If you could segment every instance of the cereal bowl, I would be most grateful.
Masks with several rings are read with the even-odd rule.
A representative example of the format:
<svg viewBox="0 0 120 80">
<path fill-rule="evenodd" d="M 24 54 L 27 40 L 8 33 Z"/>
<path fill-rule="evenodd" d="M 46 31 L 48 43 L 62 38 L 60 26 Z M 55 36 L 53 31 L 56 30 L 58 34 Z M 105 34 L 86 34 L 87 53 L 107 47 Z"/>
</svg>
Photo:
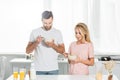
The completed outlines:
<svg viewBox="0 0 120 80">
<path fill-rule="evenodd" d="M 75 55 L 68 55 L 68 59 L 70 60 L 74 60 L 78 57 Z"/>
</svg>

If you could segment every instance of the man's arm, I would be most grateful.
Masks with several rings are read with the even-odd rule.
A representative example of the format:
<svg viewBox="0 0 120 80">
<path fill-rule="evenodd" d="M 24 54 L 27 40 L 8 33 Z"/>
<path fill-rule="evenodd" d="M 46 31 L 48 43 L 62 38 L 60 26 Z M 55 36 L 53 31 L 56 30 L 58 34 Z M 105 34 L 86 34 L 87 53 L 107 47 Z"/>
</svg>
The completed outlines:
<svg viewBox="0 0 120 80">
<path fill-rule="evenodd" d="M 26 48 L 26 52 L 27 54 L 32 53 L 35 48 L 37 47 L 38 43 L 36 42 L 29 42 Z"/>
<path fill-rule="evenodd" d="M 26 48 L 26 53 L 28 54 L 33 52 L 33 51 L 38 45 L 42 40 L 43 37 L 39 36 L 35 39 L 37 40 L 33 42 L 29 42 Z"/>
<path fill-rule="evenodd" d="M 54 42 L 54 40 L 50 42 L 46 41 L 48 42 L 45 42 L 46 45 L 54 49 L 55 51 L 64 55 L 65 49 L 63 42 L 62 44 L 60 44 L 56 45 Z"/>
<path fill-rule="evenodd" d="M 57 44 L 59 45 L 53 44 L 52 48 L 57 52 L 62 54 L 66 51 L 65 50 L 64 44 Z"/>
</svg>

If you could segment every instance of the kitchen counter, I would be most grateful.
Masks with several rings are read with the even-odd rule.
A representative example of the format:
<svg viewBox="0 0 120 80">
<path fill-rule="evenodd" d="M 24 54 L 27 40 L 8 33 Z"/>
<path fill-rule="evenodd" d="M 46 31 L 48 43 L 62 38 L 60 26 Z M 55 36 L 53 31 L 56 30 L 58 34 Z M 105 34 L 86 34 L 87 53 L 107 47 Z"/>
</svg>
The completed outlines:
<svg viewBox="0 0 120 80">
<path fill-rule="evenodd" d="M 10 63 L 29 63 L 33 62 L 33 60 L 24 58 L 15 58 L 11 60 Z M 68 63 L 68 59 L 66 58 L 58 58 L 58 62 L 61 63 Z M 95 58 L 95 62 L 103 62 L 104 63 L 106 61 L 99 61 L 99 60 Z M 116 61 L 116 63 L 120 63 L 120 61 Z"/>
<path fill-rule="evenodd" d="M 10 63 L 30 63 L 34 61 L 29 59 L 23 58 L 15 58 L 11 60 Z"/>
<path fill-rule="evenodd" d="M 10 63 L 29 63 L 33 62 L 33 60 L 24 58 L 15 58 L 11 60 Z M 68 59 L 66 58 L 58 58 L 58 62 L 61 63 L 62 62 L 63 63 L 67 63 L 68 61 Z"/>
<path fill-rule="evenodd" d="M 0 52 L 0 56 L 25 56 L 26 53 L 24 52 Z"/>
<path fill-rule="evenodd" d="M 36 80 L 96 80 L 95 77 L 95 75 L 38 75 Z M 103 75 L 102 80 L 107 80 L 108 75 Z M 13 80 L 13 76 L 12 75 L 6 80 Z M 113 79 L 114 80 L 118 80 L 118 79 L 114 74 Z M 30 80 L 28 75 L 27 74 L 25 80 Z M 19 80 L 19 79 L 18 78 L 18 80 Z"/>
<path fill-rule="evenodd" d="M 106 52 L 96 51 L 94 52 L 95 56 L 97 56 L 102 55 L 100 56 L 104 55 L 102 56 L 107 55 L 112 55 L 110 56 L 119 55 L 120 57 L 120 52 Z M 0 57 L 2 55 L 6 56 L 10 55 L 8 56 L 15 55 L 22 55 L 22 56 L 26 54 L 25 52 L 0 52 Z"/>
</svg>

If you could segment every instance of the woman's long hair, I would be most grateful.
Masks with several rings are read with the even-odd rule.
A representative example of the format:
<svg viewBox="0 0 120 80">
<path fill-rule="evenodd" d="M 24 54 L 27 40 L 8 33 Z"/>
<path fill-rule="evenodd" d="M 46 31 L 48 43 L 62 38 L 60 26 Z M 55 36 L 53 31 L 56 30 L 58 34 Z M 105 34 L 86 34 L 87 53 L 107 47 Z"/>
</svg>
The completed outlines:
<svg viewBox="0 0 120 80">
<path fill-rule="evenodd" d="M 83 36 L 87 42 L 91 42 L 90 37 L 89 31 L 87 25 L 83 23 L 78 23 L 75 28 L 76 29 L 80 29 L 82 31 L 83 35 Z"/>
</svg>

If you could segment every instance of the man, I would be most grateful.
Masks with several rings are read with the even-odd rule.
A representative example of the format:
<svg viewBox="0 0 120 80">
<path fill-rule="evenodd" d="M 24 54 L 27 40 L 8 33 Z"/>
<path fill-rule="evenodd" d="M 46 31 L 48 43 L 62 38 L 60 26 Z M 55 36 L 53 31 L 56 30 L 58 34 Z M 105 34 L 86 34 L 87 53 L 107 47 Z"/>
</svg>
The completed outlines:
<svg viewBox="0 0 120 80">
<path fill-rule="evenodd" d="M 58 74 L 58 63 L 57 61 L 58 53 L 64 54 L 65 49 L 61 33 L 60 31 L 52 27 L 53 19 L 53 15 L 51 11 L 44 11 L 42 14 L 42 20 L 43 26 L 36 29 L 32 31 L 31 35 L 30 36 L 30 40 L 26 48 L 26 53 L 28 54 L 34 51 L 35 49 L 34 56 L 34 62 L 36 71 L 36 75 L 54 75 Z M 50 41 L 47 41 L 47 39 L 50 39 Z"/>
</svg>

